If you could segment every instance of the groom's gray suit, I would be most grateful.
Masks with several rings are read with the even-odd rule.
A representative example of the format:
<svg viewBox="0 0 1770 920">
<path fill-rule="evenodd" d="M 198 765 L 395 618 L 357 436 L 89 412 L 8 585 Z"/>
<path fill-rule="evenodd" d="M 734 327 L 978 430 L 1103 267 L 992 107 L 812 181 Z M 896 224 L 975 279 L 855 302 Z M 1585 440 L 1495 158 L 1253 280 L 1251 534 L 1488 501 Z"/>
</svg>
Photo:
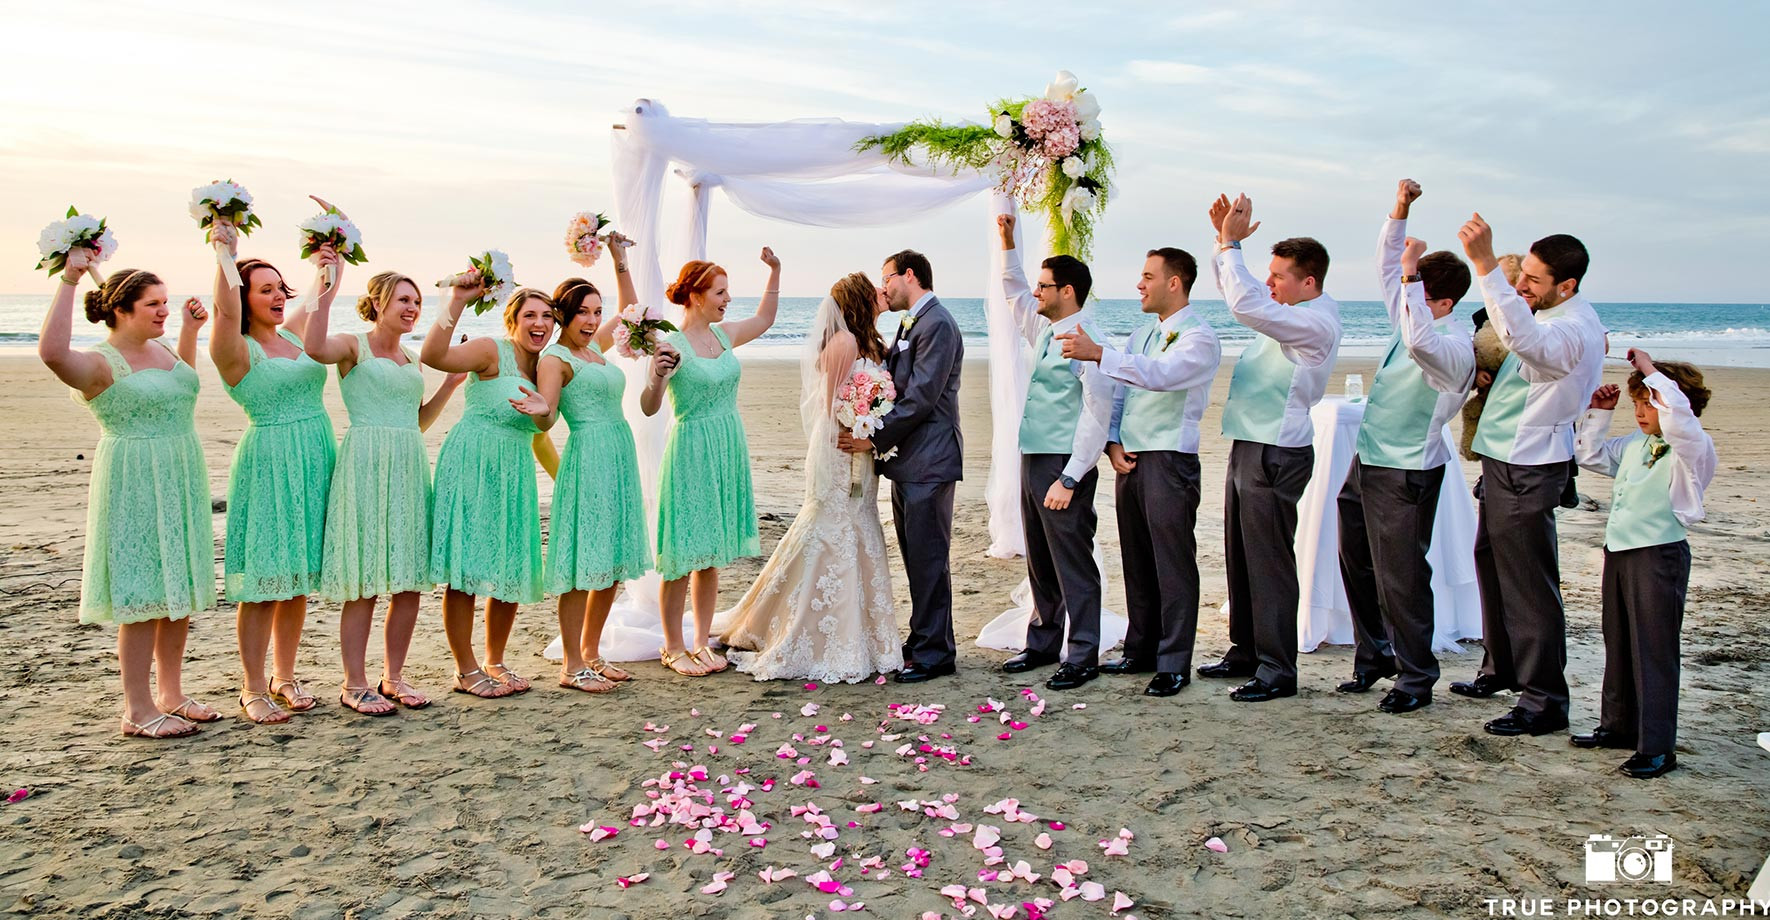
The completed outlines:
<svg viewBox="0 0 1770 920">
<path fill-rule="evenodd" d="M 905 562 L 912 600 L 910 633 L 903 650 L 905 662 L 927 668 L 954 664 L 957 655 L 953 631 L 950 550 L 956 482 L 962 480 L 963 442 L 959 424 L 958 395 L 963 354 L 962 334 L 950 313 L 931 294 L 919 310 L 912 307 L 913 324 L 894 339 L 885 363 L 897 391 L 897 401 L 871 440 L 880 456 L 896 449 L 895 457 L 877 462 L 879 473 L 892 482 L 892 506 L 896 538 Z"/>
</svg>

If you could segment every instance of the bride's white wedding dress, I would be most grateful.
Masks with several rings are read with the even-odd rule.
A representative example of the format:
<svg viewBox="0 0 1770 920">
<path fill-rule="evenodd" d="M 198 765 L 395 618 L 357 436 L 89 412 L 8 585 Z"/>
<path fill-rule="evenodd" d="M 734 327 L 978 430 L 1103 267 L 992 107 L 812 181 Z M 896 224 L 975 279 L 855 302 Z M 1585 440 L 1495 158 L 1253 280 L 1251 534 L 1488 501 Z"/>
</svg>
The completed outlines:
<svg viewBox="0 0 1770 920">
<path fill-rule="evenodd" d="M 806 496 L 802 508 L 752 586 L 735 608 L 720 614 L 713 627 L 735 667 L 759 680 L 790 678 L 853 683 L 902 667 L 901 641 L 893 609 L 891 578 L 878 506 L 878 479 L 871 454 L 847 454 L 835 448 L 839 429 L 832 415 L 834 400 L 829 399 L 818 418 L 807 420 Z M 882 367 L 863 358 L 854 360 L 843 382 L 862 370 L 876 377 L 889 376 Z"/>
</svg>

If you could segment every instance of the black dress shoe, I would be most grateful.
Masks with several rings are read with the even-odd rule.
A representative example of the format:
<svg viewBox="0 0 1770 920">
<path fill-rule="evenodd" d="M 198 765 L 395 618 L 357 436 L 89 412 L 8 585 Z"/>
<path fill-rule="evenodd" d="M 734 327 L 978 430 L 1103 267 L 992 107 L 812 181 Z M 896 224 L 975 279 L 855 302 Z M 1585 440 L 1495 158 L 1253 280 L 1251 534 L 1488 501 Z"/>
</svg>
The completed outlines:
<svg viewBox="0 0 1770 920">
<path fill-rule="evenodd" d="M 1153 661 L 1125 657 L 1102 664 L 1099 668 L 1101 673 L 1114 674 L 1125 674 L 1154 672 L 1158 669 Z"/>
<path fill-rule="evenodd" d="M 1525 735 L 1538 736 L 1564 730 L 1569 726 L 1566 717 L 1532 712 L 1515 706 L 1506 716 L 1487 722 L 1483 729 L 1490 734 L 1502 736 L 1516 736 Z"/>
<path fill-rule="evenodd" d="M 1411 712 L 1430 704 L 1431 698 L 1430 694 L 1422 695 L 1416 695 L 1395 689 L 1391 689 L 1388 693 L 1379 703 L 1377 708 L 1382 712 L 1396 714 Z"/>
<path fill-rule="evenodd" d="M 1154 697 L 1169 697 L 1177 694 L 1190 683 L 1190 679 L 1183 673 L 1175 672 L 1157 672 L 1149 682 L 1144 691 L 1144 695 Z"/>
<path fill-rule="evenodd" d="M 898 683 L 921 683 L 942 676 L 952 675 L 956 673 L 956 664 L 950 663 L 928 666 L 911 663 L 907 665 L 894 676 L 894 681 Z"/>
<path fill-rule="evenodd" d="M 1094 666 L 1078 666 L 1066 663 L 1060 666 L 1051 678 L 1044 683 L 1048 690 L 1066 690 L 1078 688 L 1099 677 L 1099 668 Z"/>
<path fill-rule="evenodd" d="M 1593 730 L 1590 734 L 1570 736 L 1569 741 L 1572 746 L 1584 749 L 1609 748 L 1620 749 L 1633 749 L 1636 745 L 1635 738 L 1600 727 Z"/>
<path fill-rule="evenodd" d="M 1336 691 L 1344 693 L 1364 693 L 1371 689 L 1378 680 L 1396 677 L 1399 671 L 1392 666 L 1371 671 L 1355 672 L 1354 679 L 1342 683 L 1337 686 Z"/>
<path fill-rule="evenodd" d="M 1202 666 L 1197 669 L 1199 676 L 1209 678 L 1246 678 L 1253 677 L 1257 670 L 1255 664 L 1236 662 L 1225 659 L 1216 664 Z"/>
<path fill-rule="evenodd" d="M 1671 771 L 1677 767 L 1676 756 L 1672 753 L 1653 755 L 1637 753 L 1626 760 L 1619 768 L 1620 772 L 1630 777 L 1642 779 L 1655 778 Z"/>
<path fill-rule="evenodd" d="M 1287 697 L 1294 697 L 1297 692 L 1295 685 L 1283 686 L 1275 686 L 1255 677 L 1229 693 L 1232 700 L 1243 702 L 1260 702 Z"/>
<path fill-rule="evenodd" d="M 1489 675 L 1478 675 L 1473 681 L 1465 682 L 1453 682 L 1450 687 L 1451 692 L 1466 697 L 1481 699 L 1489 698 L 1499 692 L 1506 690 L 1517 690 L 1521 688 L 1514 684 L 1506 684 Z"/>
<path fill-rule="evenodd" d="M 1021 673 L 1040 667 L 1059 662 L 1058 654 L 1039 653 L 1028 650 L 1020 653 L 1010 658 L 1001 666 L 1001 670 L 1008 673 Z"/>
</svg>

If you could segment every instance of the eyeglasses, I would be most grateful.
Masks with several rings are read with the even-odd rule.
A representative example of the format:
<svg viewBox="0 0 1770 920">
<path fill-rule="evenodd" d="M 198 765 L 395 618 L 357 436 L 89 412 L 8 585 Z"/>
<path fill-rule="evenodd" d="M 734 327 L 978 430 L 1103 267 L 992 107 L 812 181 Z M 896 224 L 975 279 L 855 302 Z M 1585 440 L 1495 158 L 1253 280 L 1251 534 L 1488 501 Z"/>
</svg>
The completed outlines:
<svg viewBox="0 0 1770 920">
<path fill-rule="evenodd" d="M 1037 290 L 1042 291 L 1048 288 L 1055 289 L 1060 287 L 1060 285 L 1053 283 L 1040 282 L 1035 285 Z"/>
<path fill-rule="evenodd" d="M 884 274 L 881 279 L 881 282 L 885 281 L 893 277 L 903 274 L 900 270 L 899 272 L 893 272 Z"/>
</svg>

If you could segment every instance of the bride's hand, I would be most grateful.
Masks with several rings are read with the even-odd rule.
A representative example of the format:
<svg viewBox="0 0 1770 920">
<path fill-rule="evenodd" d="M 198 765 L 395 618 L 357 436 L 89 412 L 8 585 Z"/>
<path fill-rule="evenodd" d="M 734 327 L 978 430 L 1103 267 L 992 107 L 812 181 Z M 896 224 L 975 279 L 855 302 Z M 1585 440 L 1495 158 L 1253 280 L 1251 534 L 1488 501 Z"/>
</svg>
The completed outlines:
<svg viewBox="0 0 1770 920">
<path fill-rule="evenodd" d="M 839 450 L 849 453 L 866 453 L 873 451 L 873 442 L 869 439 L 856 439 L 847 431 L 843 431 L 838 435 L 837 446 Z"/>
</svg>

